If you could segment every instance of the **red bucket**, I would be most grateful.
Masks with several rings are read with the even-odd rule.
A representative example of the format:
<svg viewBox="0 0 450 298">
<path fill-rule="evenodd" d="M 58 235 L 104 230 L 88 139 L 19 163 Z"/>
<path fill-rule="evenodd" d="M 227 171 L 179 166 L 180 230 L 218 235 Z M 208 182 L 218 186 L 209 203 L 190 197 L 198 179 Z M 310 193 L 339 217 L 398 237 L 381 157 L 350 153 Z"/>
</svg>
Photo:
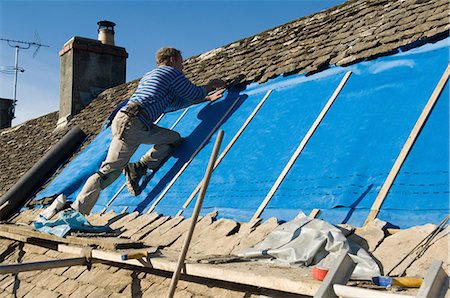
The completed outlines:
<svg viewBox="0 0 450 298">
<path fill-rule="evenodd" d="M 317 280 L 322 281 L 325 277 L 328 272 L 328 269 L 324 269 L 316 267 L 313 267 L 312 270 L 312 277 Z"/>
</svg>

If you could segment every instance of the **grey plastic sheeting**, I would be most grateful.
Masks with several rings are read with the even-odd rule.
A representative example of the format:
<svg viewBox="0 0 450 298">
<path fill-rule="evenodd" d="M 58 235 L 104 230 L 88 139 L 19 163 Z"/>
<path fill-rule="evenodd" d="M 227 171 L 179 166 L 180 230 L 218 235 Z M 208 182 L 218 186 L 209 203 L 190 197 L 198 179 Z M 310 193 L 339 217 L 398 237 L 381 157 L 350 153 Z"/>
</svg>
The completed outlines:
<svg viewBox="0 0 450 298">
<path fill-rule="evenodd" d="M 356 264 L 351 276 L 352 279 L 371 280 L 372 277 L 381 275 L 380 268 L 371 255 L 357 244 L 346 238 L 346 236 L 340 229 L 325 221 L 318 219 L 311 218 L 302 213 L 300 213 L 292 220 L 279 226 L 274 230 L 263 240 L 251 248 L 245 249 L 237 254 L 240 256 L 253 259 L 264 258 L 262 259 L 273 258 L 271 261 L 279 263 L 300 266 L 315 266 L 322 269 L 332 269 L 335 265 L 337 260 L 342 253 L 347 252 L 352 259 Z"/>
<path fill-rule="evenodd" d="M 314 207 L 322 210 L 321 218 L 333 223 L 362 224 L 403 145 L 448 63 L 449 39 L 403 53 L 353 65 L 345 68 L 335 67 L 311 76 L 298 75 L 276 78 L 264 84 L 252 84 L 243 92 L 229 91 L 222 100 L 192 107 L 175 128 L 187 140 L 156 174 L 142 194 L 136 197 L 130 196 L 125 188 L 109 208 L 119 212 L 128 205 L 128 211 L 146 211 L 187 161 L 239 95 L 238 103 L 220 127 L 225 133 L 222 149 L 226 146 L 268 90 L 275 90 L 214 172 L 204 202 L 202 214 L 218 209 L 220 216 L 247 222 L 261 203 L 302 139 L 347 71 L 354 71 L 342 91 L 262 214 L 263 218 L 274 216 L 282 220 L 289 220 L 302 211 L 308 214 Z M 449 211 L 448 85 L 444 91 L 393 185 L 378 216 L 401 227 L 407 227 L 430 222 L 438 223 Z M 97 170 L 106 153 L 111 137 L 110 129 L 106 128 L 37 198 L 63 193 L 70 199 L 74 199 L 88 176 Z M 215 133 L 156 207 L 156 211 L 168 215 L 176 214 L 203 176 L 215 138 Z M 116 182 L 103 191 L 93 211 L 100 211 L 126 180 L 121 176 Z M 183 111 L 165 115 L 159 125 L 170 127 Z M 136 161 L 149 149 L 151 145 L 142 145 L 131 160 Z M 190 216 L 195 202 L 195 198 L 183 215 Z"/>
</svg>

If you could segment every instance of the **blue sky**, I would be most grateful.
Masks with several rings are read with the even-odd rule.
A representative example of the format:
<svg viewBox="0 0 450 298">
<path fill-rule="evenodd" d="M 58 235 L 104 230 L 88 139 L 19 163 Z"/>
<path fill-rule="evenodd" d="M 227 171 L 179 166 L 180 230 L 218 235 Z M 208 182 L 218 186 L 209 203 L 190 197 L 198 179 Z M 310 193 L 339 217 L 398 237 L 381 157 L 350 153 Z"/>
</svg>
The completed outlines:
<svg viewBox="0 0 450 298">
<path fill-rule="evenodd" d="M 19 56 L 19 66 L 25 69 L 24 73 L 19 74 L 18 83 L 16 117 L 13 121 L 13 125 L 55 111 L 59 110 L 59 51 L 65 42 L 75 35 L 97 39 L 97 21 L 106 19 L 116 23 L 115 45 L 125 47 L 129 55 L 127 62 L 127 81 L 139 78 L 146 72 L 155 66 L 154 54 L 160 47 L 171 46 L 181 49 L 185 58 L 200 54 L 235 41 L 283 24 L 300 17 L 309 15 L 345 2 L 344 0 L 254 1 L 240 1 L 236 0 L 220 1 L 65 1 L 8 1 L 0 0 L 0 38 L 34 42 L 35 31 L 39 34 L 42 43 L 51 47 L 41 48 L 36 57 L 32 57 L 34 49 L 21 50 Z M 0 98 L 13 98 L 13 76 L 0 73 Z M 0 45 L 0 66 L 13 66 L 15 50 L 2 41 Z"/>
</svg>

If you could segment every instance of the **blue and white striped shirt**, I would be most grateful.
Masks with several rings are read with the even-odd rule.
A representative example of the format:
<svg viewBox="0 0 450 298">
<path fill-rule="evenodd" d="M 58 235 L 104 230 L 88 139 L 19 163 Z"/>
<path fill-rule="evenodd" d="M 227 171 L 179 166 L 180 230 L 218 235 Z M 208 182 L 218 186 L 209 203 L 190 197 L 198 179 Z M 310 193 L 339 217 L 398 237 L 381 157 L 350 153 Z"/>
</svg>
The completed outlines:
<svg viewBox="0 0 450 298">
<path fill-rule="evenodd" d="M 128 103 L 137 103 L 142 106 L 153 123 L 162 113 L 177 110 L 186 107 L 204 99 L 207 94 L 205 88 L 197 86 L 187 79 L 183 73 L 175 67 L 167 66 L 161 66 L 145 74 L 140 81 L 135 93 L 131 97 Z"/>
</svg>

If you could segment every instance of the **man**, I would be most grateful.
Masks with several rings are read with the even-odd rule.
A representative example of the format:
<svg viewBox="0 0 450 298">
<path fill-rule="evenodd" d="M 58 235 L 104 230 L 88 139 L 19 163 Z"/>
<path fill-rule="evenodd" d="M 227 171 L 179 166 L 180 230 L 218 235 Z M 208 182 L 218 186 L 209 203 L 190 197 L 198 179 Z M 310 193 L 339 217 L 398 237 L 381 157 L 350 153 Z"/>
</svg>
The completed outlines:
<svg viewBox="0 0 450 298">
<path fill-rule="evenodd" d="M 124 107 L 120 109 L 112 122 L 112 132 L 113 138 L 106 158 L 99 170 L 88 179 L 71 207 L 83 214 L 89 214 L 98 199 L 100 191 L 115 181 L 123 169 L 127 180 L 126 185 L 132 195 L 140 194 L 139 180 L 146 174 L 147 170 L 156 171 L 163 162 L 181 142 L 182 138 L 177 132 L 155 125 L 154 121 L 163 113 L 177 110 L 188 106 L 206 101 L 213 101 L 219 99 L 225 90 L 223 81 L 218 79 L 211 80 L 206 86 L 196 86 L 183 75 L 183 59 L 180 51 L 173 48 L 163 48 L 157 52 L 156 58 L 158 67 L 144 75 L 135 92 Z M 154 144 L 153 148 L 148 151 L 138 162 L 128 164 L 129 160 L 140 144 Z"/>
</svg>

